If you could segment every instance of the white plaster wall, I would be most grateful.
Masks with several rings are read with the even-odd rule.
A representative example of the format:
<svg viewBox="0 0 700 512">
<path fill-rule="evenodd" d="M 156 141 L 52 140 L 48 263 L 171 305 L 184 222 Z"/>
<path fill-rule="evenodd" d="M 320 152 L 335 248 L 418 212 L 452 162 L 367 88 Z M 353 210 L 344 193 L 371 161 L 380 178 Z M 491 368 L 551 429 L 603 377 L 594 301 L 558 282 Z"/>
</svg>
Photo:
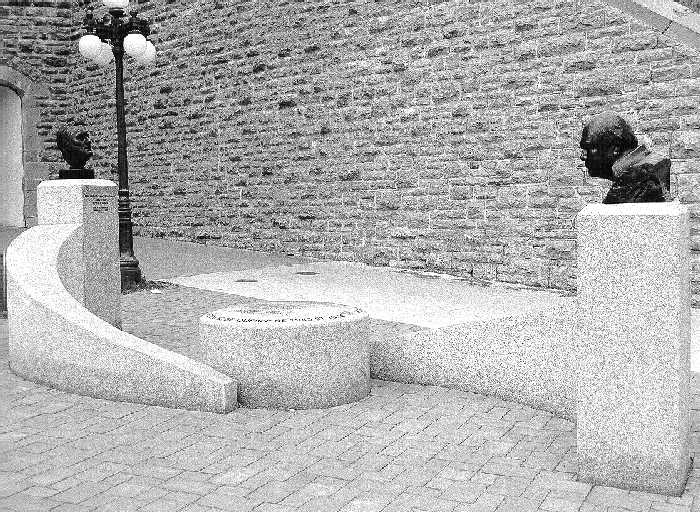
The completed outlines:
<svg viewBox="0 0 700 512">
<path fill-rule="evenodd" d="M 0 86 L 0 225 L 19 227 L 25 227 L 24 214 L 24 195 L 22 185 L 24 173 L 22 155 L 22 109 L 21 98 L 9 87 Z"/>
</svg>

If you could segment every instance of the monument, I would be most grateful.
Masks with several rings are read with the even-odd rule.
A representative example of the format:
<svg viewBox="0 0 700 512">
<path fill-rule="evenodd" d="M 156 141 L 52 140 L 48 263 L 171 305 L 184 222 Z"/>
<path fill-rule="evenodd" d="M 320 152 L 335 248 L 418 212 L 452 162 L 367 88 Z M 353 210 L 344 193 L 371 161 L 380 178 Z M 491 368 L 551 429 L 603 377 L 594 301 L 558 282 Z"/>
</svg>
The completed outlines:
<svg viewBox="0 0 700 512">
<path fill-rule="evenodd" d="M 591 483 L 679 496 L 684 489 L 690 462 L 689 446 L 690 426 L 690 277 L 689 216 L 687 208 L 677 202 L 636 204 L 588 204 L 578 215 L 577 287 L 580 313 L 576 351 L 579 363 L 577 383 L 577 447 L 580 479 Z"/>
<path fill-rule="evenodd" d="M 360 400 L 368 395 L 370 387 L 370 342 L 368 338 L 367 313 L 357 308 L 337 304 L 308 302 L 279 302 L 234 306 L 212 312 L 200 318 L 200 337 L 201 361 L 238 382 L 238 399 L 244 406 L 295 409 L 325 408 Z"/>
<path fill-rule="evenodd" d="M 584 126 L 580 142 L 581 158 L 584 162 L 590 176 L 612 181 L 612 186 L 603 200 L 603 204 L 614 204 L 636 202 L 664 202 L 670 200 L 670 159 L 652 153 L 644 145 L 640 145 L 629 124 L 619 115 L 609 112 L 604 112 L 595 116 Z"/>
<path fill-rule="evenodd" d="M 79 179 L 68 180 L 48 180 L 41 183 L 37 190 L 38 225 L 79 224 L 80 228 L 78 233 L 81 239 L 79 244 L 80 254 L 74 254 L 77 263 L 74 268 L 79 271 L 64 274 L 64 284 L 71 294 L 89 311 L 117 328 L 121 328 L 121 301 L 116 230 L 118 225 L 116 208 L 117 186 L 109 180 Z"/>
<path fill-rule="evenodd" d="M 203 364 L 145 341 L 118 329 L 120 317 L 120 284 L 117 236 L 117 186 L 111 181 L 90 179 L 47 180 L 38 186 L 39 225 L 25 231 L 13 240 L 7 251 L 8 293 L 9 361 L 12 371 L 25 379 L 63 391 L 112 400 L 224 413 L 236 408 L 236 383 L 226 376 Z"/>
<path fill-rule="evenodd" d="M 67 127 L 61 127 L 56 134 L 56 141 L 58 149 L 61 151 L 63 159 L 68 163 L 70 169 L 61 169 L 59 172 L 59 179 L 94 179 L 94 170 L 90 169 L 85 169 L 85 164 L 93 155 L 91 144 L 87 131 L 81 131 L 76 134 L 72 133 Z"/>
</svg>

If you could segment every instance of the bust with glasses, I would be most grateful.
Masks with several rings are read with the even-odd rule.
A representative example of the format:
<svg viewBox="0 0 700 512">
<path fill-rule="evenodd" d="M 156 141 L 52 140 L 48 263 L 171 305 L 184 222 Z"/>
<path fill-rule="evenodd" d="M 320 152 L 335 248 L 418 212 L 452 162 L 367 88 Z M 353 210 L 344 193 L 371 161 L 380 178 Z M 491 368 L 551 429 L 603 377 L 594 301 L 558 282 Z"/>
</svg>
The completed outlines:
<svg viewBox="0 0 700 512">
<path fill-rule="evenodd" d="M 583 128 L 580 144 L 581 150 L 581 157 L 591 177 L 607 179 L 613 182 L 603 202 L 607 204 L 638 202 L 662 202 L 670 200 L 670 159 L 655 154 L 639 143 L 630 125 L 619 115 L 609 112 L 604 112 L 593 117 Z"/>
</svg>

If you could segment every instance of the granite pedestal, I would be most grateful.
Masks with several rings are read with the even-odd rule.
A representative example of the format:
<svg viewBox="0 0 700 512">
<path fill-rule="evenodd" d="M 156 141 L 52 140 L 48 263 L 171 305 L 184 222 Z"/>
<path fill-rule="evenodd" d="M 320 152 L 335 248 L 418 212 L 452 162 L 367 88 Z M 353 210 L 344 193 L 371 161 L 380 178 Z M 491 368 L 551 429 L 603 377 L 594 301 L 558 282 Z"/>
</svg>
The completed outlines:
<svg viewBox="0 0 700 512">
<path fill-rule="evenodd" d="M 683 491 L 689 467 L 690 398 L 689 393 L 690 347 L 690 283 L 689 214 L 685 207 L 677 203 L 642 203 L 638 204 L 604 205 L 587 205 L 577 217 L 578 243 L 577 271 L 580 314 L 578 357 L 579 361 L 577 395 L 577 447 L 580 479 L 592 483 L 678 496 Z"/>
<path fill-rule="evenodd" d="M 370 343 L 367 331 L 367 314 L 358 308 L 332 304 L 303 302 L 271 302 L 255 305 L 246 305 L 220 309 L 200 318 L 200 347 L 202 360 L 213 368 L 233 378 L 238 384 L 238 399 L 241 404 L 252 407 L 295 409 L 324 408 L 356 401 L 368 395 L 370 372 Z"/>
<path fill-rule="evenodd" d="M 80 243 L 71 253 L 64 252 L 59 260 L 60 266 L 70 267 L 70 271 L 59 270 L 64 285 L 70 294 L 89 311 L 105 321 L 119 328 L 121 324 L 121 302 L 119 264 L 117 201 L 117 185 L 109 180 L 84 179 L 50 180 L 40 183 L 37 190 L 38 225 L 51 225 L 79 224 Z"/>
<path fill-rule="evenodd" d="M 236 406 L 236 382 L 201 363 L 147 342 L 118 329 L 120 296 L 117 207 L 117 186 L 106 180 L 57 180 L 40 184 L 38 191 L 39 225 L 27 230 L 13 240 L 7 251 L 9 351 L 10 369 L 23 378 L 64 391 L 106 399 L 215 412 L 227 412 Z"/>
</svg>

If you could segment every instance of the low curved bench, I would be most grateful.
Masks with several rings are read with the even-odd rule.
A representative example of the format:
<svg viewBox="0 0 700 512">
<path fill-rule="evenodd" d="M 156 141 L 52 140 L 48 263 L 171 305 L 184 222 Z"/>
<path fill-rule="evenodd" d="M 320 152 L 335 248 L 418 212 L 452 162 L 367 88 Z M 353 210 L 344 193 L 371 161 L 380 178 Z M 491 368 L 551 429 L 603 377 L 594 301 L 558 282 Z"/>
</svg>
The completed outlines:
<svg viewBox="0 0 700 512">
<path fill-rule="evenodd" d="M 325 408 L 359 400 L 368 395 L 370 374 L 370 346 L 366 322 L 368 315 L 360 309 L 341 305 L 307 302 L 272 302 L 259 304 L 237 306 L 217 310 L 200 318 L 200 345 L 202 361 L 237 381 L 239 402 L 246 406 L 258 407 L 296 409 Z"/>
<path fill-rule="evenodd" d="M 203 364 L 145 341 L 118 329 L 90 312 L 69 293 L 65 285 L 77 271 L 84 237 L 82 224 L 38 225 L 19 235 L 7 250 L 9 345 L 10 368 L 20 377 L 64 391 L 105 399 L 223 413 L 236 408 L 236 382 Z"/>
</svg>

